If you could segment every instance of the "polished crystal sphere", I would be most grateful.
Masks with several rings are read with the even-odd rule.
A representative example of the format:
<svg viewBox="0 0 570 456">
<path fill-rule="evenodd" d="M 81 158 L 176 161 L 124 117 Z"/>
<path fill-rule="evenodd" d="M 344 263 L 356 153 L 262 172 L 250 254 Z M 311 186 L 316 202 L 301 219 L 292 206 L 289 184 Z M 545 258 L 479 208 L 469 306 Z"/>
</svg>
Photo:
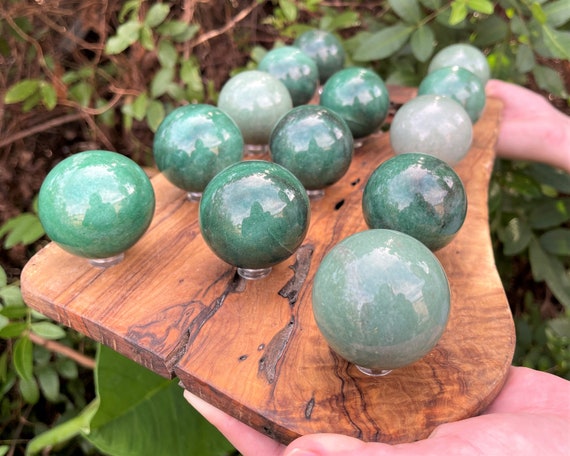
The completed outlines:
<svg viewBox="0 0 570 456">
<path fill-rule="evenodd" d="M 38 207 L 39 217 L 47 235 L 63 249 L 75 255 L 104 263 L 108 259 L 119 256 L 136 243 L 145 232 L 150 224 L 154 213 L 155 197 L 151 183 L 142 168 L 126 156 L 111 151 L 93 150 L 73 155 L 63 160 L 50 171 L 42 184 L 39 194 Z"/>
<path fill-rule="evenodd" d="M 418 95 L 432 94 L 436 95 L 449 96 L 460 104 L 467 112 L 473 123 L 479 119 L 485 106 L 486 100 L 485 89 L 483 84 L 479 78 L 469 71 L 458 66 L 445 67 L 435 70 L 427 75 L 421 82 L 418 88 Z"/>
<path fill-rule="evenodd" d="M 411 236 L 393 230 L 373 229 L 354 234 L 338 243 L 325 255 L 315 274 L 312 295 L 312 304 L 315 320 L 320 331 L 334 352 L 355 365 L 365 373 L 372 375 L 383 375 L 389 370 L 403 367 L 419 360 L 431 351 L 439 341 L 447 324 L 450 307 L 450 290 L 446 275 L 440 263 L 430 250 Z"/>
<path fill-rule="evenodd" d="M 317 66 L 314 60 L 298 48 L 293 46 L 285 46 L 269 50 L 259 63 L 258 68 L 259 70 L 268 72 L 282 82 L 289 91 L 294 106 L 299 106 L 308 103 L 312 99 L 316 92 L 319 82 L 319 75 Z"/>
<path fill-rule="evenodd" d="M 344 120 L 330 109 L 316 105 L 307 105 L 294 108 L 281 119 L 273 130 L 270 142 L 272 160 L 290 170 L 301 182 L 307 190 L 318 190 L 330 186 L 342 178 L 350 166 L 353 154 L 353 141 L 351 132 Z"/>
<path fill-rule="evenodd" d="M 387 115 L 389 107 L 389 96 L 388 91 L 382 79 L 374 71 L 364 68 L 352 67 L 338 71 L 329 78 L 323 87 L 320 99 L 320 104 L 338 113 L 347 123 L 355 139 L 362 138 L 375 132 L 380 128 Z"/>
<path fill-rule="evenodd" d="M 484 86 L 490 78 L 490 68 L 485 55 L 482 51 L 473 45 L 462 43 L 457 43 L 445 47 L 435 54 L 431 61 L 428 68 L 428 73 L 444 67 L 459 66 L 471 72 L 479 78 Z"/>
<path fill-rule="evenodd" d="M 393 150 L 396 154 L 411 153 L 422 153 L 435 156 L 445 161 L 452 166 L 458 163 L 468 152 L 471 146 L 473 134 L 473 127 L 470 117 L 460 104 L 449 97 L 436 95 L 421 95 L 405 103 L 395 114 L 390 127 L 390 140 Z"/>
<path fill-rule="evenodd" d="M 338 38 L 332 33 L 322 30 L 309 30 L 298 36 L 294 41 L 294 45 L 299 48 L 317 63 L 320 82 L 323 84 L 330 76 L 344 67 L 346 54 L 342 44 Z"/>
<path fill-rule="evenodd" d="M 190 104 L 175 109 L 169 113 L 160 125 L 154 137 L 153 148 L 154 158 L 158 168 L 171 183 L 193 195 L 199 195 L 214 176 L 224 168 L 243 159 L 244 142 L 240 129 L 232 119 L 217 107 L 203 104 Z"/>
<path fill-rule="evenodd" d="M 462 181 L 452 168 L 445 162 L 431 155 L 409 153 L 392 157 L 377 167 L 368 180 L 363 193 L 362 204 L 364 218 L 369 228 L 377 228 L 390 229 L 403 232 L 419 240 L 432 251 L 440 249 L 452 241 L 463 224 L 467 209 L 467 197 Z"/>
<path fill-rule="evenodd" d="M 203 193 L 199 210 L 199 223 L 204 240 L 218 257 L 237 268 L 240 273 L 245 271 L 246 275 L 257 270 L 267 270 L 291 256 L 301 244 L 308 230 L 310 217 L 310 203 L 306 192 L 300 181 L 288 170 L 277 164 L 260 160 L 248 160 L 230 166 L 214 177 Z"/>
<path fill-rule="evenodd" d="M 285 85 L 269 73 L 257 70 L 249 70 L 237 74 L 229 79 L 221 89 L 218 100 L 218 107 L 232 118 L 241 130 L 245 144 L 254 145 L 267 145 L 272 130 L 279 119 L 293 107 L 291 97 Z"/>
</svg>

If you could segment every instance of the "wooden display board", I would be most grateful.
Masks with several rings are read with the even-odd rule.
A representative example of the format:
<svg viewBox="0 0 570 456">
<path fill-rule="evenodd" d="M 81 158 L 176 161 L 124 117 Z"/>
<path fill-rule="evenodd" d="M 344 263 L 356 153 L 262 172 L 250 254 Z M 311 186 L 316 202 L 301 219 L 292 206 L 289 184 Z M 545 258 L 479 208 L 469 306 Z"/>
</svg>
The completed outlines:
<svg viewBox="0 0 570 456">
<path fill-rule="evenodd" d="M 185 388 L 254 428 L 285 443 L 307 433 L 324 432 L 342 433 L 368 441 L 399 443 L 425 438 L 437 425 L 479 414 L 491 402 L 503 386 L 511 362 L 515 343 L 514 327 L 508 303 L 494 263 L 488 223 L 487 196 L 501 109 L 499 101 L 489 99 L 482 117 L 475 126 L 472 149 L 456 168 L 468 192 L 468 210 L 465 224 L 453 242 L 436 253 L 450 280 L 452 301 L 449 324 L 439 344 L 420 361 L 379 378 L 367 377 L 331 351 L 318 331 L 312 315 L 311 296 L 313 278 L 320 261 L 330 248 L 347 236 L 366 229 L 361 209 L 362 192 L 369 176 L 378 165 L 392 155 L 387 132 L 370 138 L 356 151 L 352 165 L 342 180 L 327 189 L 324 198 L 311 202 L 311 221 L 308 236 L 294 257 L 274 267 L 269 278 L 247 282 L 211 252 L 202 239 L 197 219 L 199 208 L 160 174 L 151 179 L 157 196 L 156 212 L 149 230 L 138 243 L 127 252 L 123 262 L 106 270 L 90 266 L 86 260 L 70 255 L 51 242 L 26 264 L 21 282 L 24 299 L 32 308 L 110 347 L 164 377 L 178 376 Z M 412 89 L 390 88 L 392 102 L 402 103 L 416 94 Z"/>
</svg>

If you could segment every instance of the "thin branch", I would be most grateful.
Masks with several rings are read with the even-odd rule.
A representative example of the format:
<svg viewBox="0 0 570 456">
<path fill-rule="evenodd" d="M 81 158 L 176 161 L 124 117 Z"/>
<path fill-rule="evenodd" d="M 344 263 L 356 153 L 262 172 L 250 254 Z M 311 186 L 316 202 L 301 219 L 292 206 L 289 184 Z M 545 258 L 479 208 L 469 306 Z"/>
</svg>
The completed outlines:
<svg viewBox="0 0 570 456">
<path fill-rule="evenodd" d="M 54 127 L 64 124 L 79 120 L 83 118 L 83 113 L 74 113 L 65 115 L 35 126 L 25 130 L 20 131 L 15 134 L 0 140 L 0 149 L 19 140 L 27 137 L 47 130 Z"/>
<path fill-rule="evenodd" d="M 232 28 L 236 26 L 236 24 L 243 20 L 254 10 L 261 4 L 256 0 L 255 0 L 249 6 L 241 11 L 223 26 L 217 29 L 208 32 L 204 34 L 199 36 L 196 40 L 192 42 L 192 46 L 194 47 L 204 43 L 209 40 L 218 36 L 222 35 Z"/>
<path fill-rule="evenodd" d="M 76 362 L 86 368 L 93 370 L 95 367 L 95 361 L 91 358 L 84 355 L 71 348 L 52 340 L 46 339 L 30 331 L 29 337 L 32 342 L 43 347 L 52 352 L 60 354 Z"/>
</svg>

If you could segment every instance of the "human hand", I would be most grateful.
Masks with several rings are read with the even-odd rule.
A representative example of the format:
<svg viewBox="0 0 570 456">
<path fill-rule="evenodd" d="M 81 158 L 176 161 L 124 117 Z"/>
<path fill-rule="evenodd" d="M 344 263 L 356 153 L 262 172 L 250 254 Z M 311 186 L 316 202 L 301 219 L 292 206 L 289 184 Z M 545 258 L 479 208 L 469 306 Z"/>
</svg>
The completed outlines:
<svg viewBox="0 0 570 456">
<path fill-rule="evenodd" d="M 518 85 L 498 80 L 489 80 L 486 86 L 486 96 L 500 99 L 503 103 L 503 110 L 497 146 L 497 152 L 498 156 L 509 159 L 528 160 L 546 163 L 570 172 L 570 117 L 555 108 L 541 95 Z"/>
<path fill-rule="evenodd" d="M 440 425 L 426 440 L 392 446 L 380 443 L 366 443 L 355 438 L 334 434 L 320 434 L 306 435 L 295 440 L 286 447 L 233 418 L 186 391 L 184 396 L 205 418 L 221 431 L 243 456 L 322 456 L 327 455 L 342 456 L 346 455 L 371 456 L 396 455 L 400 456 L 415 455 L 423 456 L 449 454 L 474 455 L 493 455 L 514 454 L 518 456 L 544 454 L 551 456 L 570 454 L 570 382 L 556 376 L 520 367 L 512 367 L 504 387 L 496 399 L 482 415 L 461 421 Z"/>
</svg>

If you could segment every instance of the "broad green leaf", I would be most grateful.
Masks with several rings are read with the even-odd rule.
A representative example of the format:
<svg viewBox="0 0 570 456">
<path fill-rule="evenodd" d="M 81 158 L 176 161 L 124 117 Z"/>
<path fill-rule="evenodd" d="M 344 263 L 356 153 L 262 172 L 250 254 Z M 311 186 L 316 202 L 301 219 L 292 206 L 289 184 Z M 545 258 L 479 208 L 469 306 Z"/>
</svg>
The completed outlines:
<svg viewBox="0 0 570 456">
<path fill-rule="evenodd" d="M 149 104 L 146 116 L 146 118 L 149 128 L 154 132 L 157 130 L 160 124 L 163 120 L 165 116 L 165 111 L 163 105 L 157 100 L 152 100 Z"/>
<path fill-rule="evenodd" d="M 165 22 L 158 27 L 158 32 L 165 36 L 169 36 L 173 37 L 186 34 L 191 26 L 190 26 L 184 22 L 176 20 L 171 20 Z"/>
<path fill-rule="evenodd" d="M 570 317 L 566 316 L 554 318 L 547 322 L 548 327 L 554 331 L 559 337 L 565 337 L 570 338 Z"/>
<path fill-rule="evenodd" d="M 279 0 L 279 5 L 286 21 L 293 22 L 297 19 L 298 11 L 296 4 L 290 0 Z"/>
<path fill-rule="evenodd" d="M 0 229 L 0 237 L 6 235 L 4 242 L 4 248 L 9 249 L 20 243 L 28 245 L 39 239 L 45 233 L 37 215 L 30 213 L 22 213 L 8 220 Z"/>
<path fill-rule="evenodd" d="M 23 398 L 24 398 L 25 402 L 32 405 L 37 403 L 40 397 L 40 394 L 37 382 L 33 376 L 30 380 L 19 379 L 19 388 Z"/>
<path fill-rule="evenodd" d="M 545 229 L 558 227 L 563 223 L 570 219 L 570 198 L 553 198 L 538 202 L 531 212 L 529 219 L 531 227 L 538 229 Z"/>
<path fill-rule="evenodd" d="M 516 255 L 526 249 L 531 239 L 532 233 L 527 223 L 522 219 L 515 217 L 509 221 L 509 222 L 500 233 L 500 237 L 503 244 L 503 253 L 506 255 Z"/>
<path fill-rule="evenodd" d="M 45 106 L 47 110 L 53 110 L 57 104 L 57 95 L 56 91 L 54 87 L 51 83 L 43 82 L 40 85 L 40 90 L 42 98 L 42 102 L 44 106 Z"/>
<path fill-rule="evenodd" d="M 327 30 L 332 32 L 352 27 L 358 26 L 360 22 L 360 16 L 357 12 L 353 11 L 347 10 L 333 17 L 328 25 Z"/>
<path fill-rule="evenodd" d="M 49 430 L 35 436 L 27 445 L 26 450 L 26 455 L 34 455 L 39 453 L 45 449 L 49 449 L 62 444 L 88 430 L 90 421 L 96 412 L 99 404 L 98 399 L 95 399 L 84 408 L 77 416 L 57 425 Z"/>
<path fill-rule="evenodd" d="M 388 0 L 388 2 L 391 7 L 401 19 L 408 23 L 414 24 L 420 21 L 421 17 L 421 13 L 419 5 L 417 0 Z"/>
<path fill-rule="evenodd" d="M 516 67 L 519 72 L 524 73 L 531 71 L 536 65 L 536 61 L 533 50 L 527 45 L 522 44 L 518 46 L 516 57 Z"/>
<path fill-rule="evenodd" d="M 570 194 L 570 175 L 566 172 L 560 169 L 541 163 L 530 163 L 528 166 L 527 171 L 530 176 L 538 182 L 547 185 L 564 194 Z"/>
<path fill-rule="evenodd" d="M 547 20 L 547 17 L 544 11 L 539 3 L 535 1 L 531 4 L 530 8 L 532 15 L 537 22 L 541 24 L 545 24 Z"/>
<path fill-rule="evenodd" d="M 543 7 L 543 11 L 546 15 L 548 23 L 553 26 L 558 27 L 563 25 L 570 20 L 570 1 L 566 0 L 558 0 L 547 3 Z"/>
<path fill-rule="evenodd" d="M 57 371 L 53 368 L 49 366 L 41 369 L 37 372 L 37 379 L 40 389 L 45 397 L 51 402 L 58 402 L 60 395 L 60 386 L 59 377 Z"/>
<path fill-rule="evenodd" d="M 0 338 L 5 339 L 11 339 L 20 336 L 23 332 L 27 330 L 27 322 L 12 322 L 0 329 Z"/>
<path fill-rule="evenodd" d="M 68 358 L 61 357 L 56 360 L 56 367 L 57 371 L 62 378 L 67 379 L 76 379 L 78 376 L 78 367 L 76 363 L 72 360 Z"/>
<path fill-rule="evenodd" d="M 53 323 L 48 321 L 40 321 L 42 322 L 32 323 L 31 330 L 38 335 L 46 339 L 53 340 L 61 339 L 65 337 L 66 333 L 64 329 Z"/>
<path fill-rule="evenodd" d="M 532 271 L 535 281 L 545 281 L 552 293 L 566 308 L 570 308 L 570 280 L 562 263 L 559 259 L 547 253 L 536 239 L 532 239 L 529 248 L 529 257 Z"/>
<path fill-rule="evenodd" d="M 91 100 L 93 93 L 93 85 L 86 81 L 81 81 L 76 84 L 70 87 L 69 92 L 70 97 L 79 103 L 83 107 L 87 107 L 91 104 Z"/>
<path fill-rule="evenodd" d="M 544 250 L 555 255 L 565 255 L 570 256 L 570 229 L 566 228 L 557 228 L 546 232 L 540 236 L 539 241 Z"/>
<path fill-rule="evenodd" d="M 140 31 L 139 41 L 142 47 L 148 51 L 153 51 L 155 48 L 155 43 L 152 29 L 147 25 L 143 25 Z"/>
<path fill-rule="evenodd" d="M 442 0 L 420 0 L 420 3 L 425 7 L 431 10 L 436 10 L 442 7 Z"/>
<path fill-rule="evenodd" d="M 151 27 L 155 27 L 161 24 L 165 20 L 168 15 L 170 11 L 170 6 L 165 3 L 154 3 L 149 9 L 145 17 L 144 21 L 145 25 Z"/>
<path fill-rule="evenodd" d="M 458 0 L 454 0 L 451 4 L 451 12 L 449 18 L 449 25 L 456 25 L 460 23 L 466 19 L 468 13 L 468 9 L 465 1 Z"/>
<path fill-rule="evenodd" d="M 159 61 L 162 67 L 169 68 L 173 68 L 176 64 L 178 60 L 178 53 L 175 48 L 171 41 L 167 40 L 161 40 L 158 46 L 157 55 Z"/>
<path fill-rule="evenodd" d="M 185 84 L 188 99 L 192 101 L 199 101 L 203 100 L 204 94 L 204 88 L 199 66 L 194 59 L 189 59 L 182 62 L 180 70 L 180 78 Z"/>
<path fill-rule="evenodd" d="M 494 6 L 492 1 L 486 0 L 467 0 L 467 5 L 471 10 L 487 15 L 491 15 L 494 11 Z"/>
<path fill-rule="evenodd" d="M 357 61 L 371 61 L 385 58 L 395 53 L 402 48 L 415 28 L 399 23 L 395 25 L 390 26 L 372 34 L 362 41 L 353 55 L 353 59 Z"/>
<path fill-rule="evenodd" d="M 556 58 L 570 60 L 570 32 L 553 30 L 549 25 L 544 25 L 542 28 L 542 36 L 544 44 L 548 48 L 551 57 Z"/>
<path fill-rule="evenodd" d="M 171 35 L 173 41 L 181 43 L 181 42 L 185 42 L 191 40 L 197 34 L 201 27 L 197 24 L 190 24 L 180 33 L 173 35 Z"/>
<path fill-rule="evenodd" d="M 140 31 L 142 27 L 142 24 L 136 20 L 131 20 L 118 27 L 116 35 L 109 38 L 107 41 L 105 48 L 105 52 L 110 55 L 117 54 L 122 52 L 138 40 L 140 35 Z"/>
<path fill-rule="evenodd" d="M 25 317 L 29 314 L 30 310 L 25 306 L 6 306 L 0 311 L 0 315 L 7 318 L 11 320 L 20 319 Z"/>
<path fill-rule="evenodd" d="M 422 62 L 426 62 L 431 56 L 436 45 L 435 36 L 431 27 L 427 24 L 420 26 L 417 30 L 412 33 L 410 40 L 410 44 L 412 52 L 417 59 Z"/>
<path fill-rule="evenodd" d="M 39 91 L 40 85 L 42 81 L 34 79 L 26 79 L 15 84 L 10 87 L 6 93 L 4 97 L 4 102 L 7 104 L 17 103 L 25 100 L 31 97 Z"/>
<path fill-rule="evenodd" d="M 142 92 L 134 101 L 132 104 L 132 114 L 135 119 L 139 121 L 143 120 L 146 114 L 148 106 L 149 100 L 148 96 L 146 92 Z"/>
<path fill-rule="evenodd" d="M 11 284 L 0 289 L 0 299 L 6 307 L 18 307 L 25 308 L 24 302 L 22 297 L 21 290 L 19 286 L 15 284 Z"/>
<path fill-rule="evenodd" d="M 0 264 L 0 288 L 4 287 L 7 285 L 8 281 L 7 275 L 3 267 Z"/>
<path fill-rule="evenodd" d="M 546 90 L 558 96 L 565 94 L 565 88 L 560 74 L 553 69 L 542 65 L 536 65 L 532 72 L 535 79 L 537 83 L 541 89 Z"/>
<path fill-rule="evenodd" d="M 91 421 L 90 433 L 85 436 L 98 448 L 106 453 L 125 456 L 188 455 L 214 456 L 227 454 L 233 447 L 185 401 L 177 379 L 172 380 L 164 379 L 102 345 L 98 354 L 96 373 L 97 395 L 100 401 L 99 409 Z"/>
<path fill-rule="evenodd" d="M 169 84 L 173 81 L 174 77 L 174 68 L 170 68 L 166 67 L 161 69 L 157 71 L 151 82 L 150 87 L 150 94 L 152 98 L 157 98 L 166 93 Z"/>
<path fill-rule="evenodd" d="M 491 16 L 483 21 L 477 23 L 475 30 L 475 37 L 473 44 L 479 48 L 483 48 L 504 41 L 509 31 L 508 25 L 500 16 Z"/>
<path fill-rule="evenodd" d="M 14 344 L 13 359 L 14 368 L 21 379 L 28 381 L 33 378 L 33 344 L 27 335 L 18 338 Z"/>
</svg>

